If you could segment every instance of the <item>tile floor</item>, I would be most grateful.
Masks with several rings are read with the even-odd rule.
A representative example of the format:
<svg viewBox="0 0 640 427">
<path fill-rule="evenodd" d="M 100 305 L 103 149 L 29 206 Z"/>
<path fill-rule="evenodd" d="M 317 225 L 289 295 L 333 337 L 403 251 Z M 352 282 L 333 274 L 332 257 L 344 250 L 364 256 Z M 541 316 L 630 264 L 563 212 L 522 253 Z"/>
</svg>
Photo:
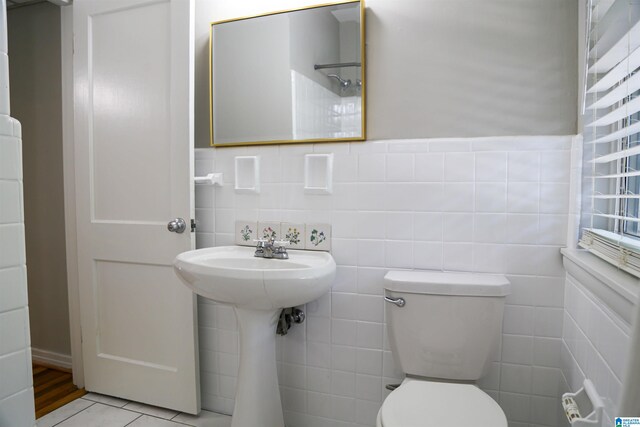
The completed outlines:
<svg viewBox="0 0 640 427">
<path fill-rule="evenodd" d="M 199 416 L 194 416 L 163 408 L 155 407 L 95 393 L 89 393 L 80 398 L 75 400 L 37 420 L 37 427 L 153 427 L 182 427 L 186 426 L 199 427 L 229 427 L 231 423 L 231 417 L 203 410 Z"/>
</svg>

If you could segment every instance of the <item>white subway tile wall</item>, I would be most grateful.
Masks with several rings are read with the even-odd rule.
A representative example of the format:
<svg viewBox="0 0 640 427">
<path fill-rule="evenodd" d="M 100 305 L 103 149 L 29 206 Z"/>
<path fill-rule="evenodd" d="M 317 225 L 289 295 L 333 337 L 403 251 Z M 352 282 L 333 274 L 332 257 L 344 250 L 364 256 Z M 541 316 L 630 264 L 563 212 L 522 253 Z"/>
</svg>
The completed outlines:
<svg viewBox="0 0 640 427">
<path fill-rule="evenodd" d="M 358 143 L 247 147 L 196 150 L 196 174 L 224 172 L 225 187 L 196 186 L 197 247 L 234 244 L 234 220 L 332 224 L 331 251 L 339 268 L 332 292 L 305 306 L 307 321 L 278 339 L 279 375 L 287 425 L 294 427 L 313 426 L 374 426 L 377 412 L 388 393 L 384 385 L 401 381 L 402 373 L 396 368 L 387 339 L 382 297 L 384 274 L 391 269 L 429 269 L 505 273 L 512 283 L 512 294 L 507 298 L 502 345 L 480 386 L 502 405 L 512 427 L 557 425 L 559 414 L 560 359 L 565 275 L 559 248 L 565 245 L 568 215 L 571 136 L 544 136 L 384 141 Z M 203 408 L 231 414 L 236 383 L 238 334 L 232 309 L 200 298 L 199 303 Z M 332 195 L 304 195 L 303 169 L 305 153 L 334 153 L 334 186 Z M 233 190 L 234 156 L 261 155 L 263 191 L 260 195 L 236 195 Z"/>
<path fill-rule="evenodd" d="M 35 424 L 31 361 L 27 292 L 22 183 L 21 127 L 19 122 L 6 115 L 0 115 L 0 426 L 31 427 Z"/>
<path fill-rule="evenodd" d="M 361 96 L 343 96 L 335 93 L 295 70 L 291 70 L 293 138 L 298 139 L 313 139 L 326 138 L 329 131 L 332 138 L 360 137 L 361 133 L 362 122 L 361 117 Z M 329 120 L 325 118 L 339 116 L 339 120 Z"/>
<path fill-rule="evenodd" d="M 605 404 L 602 427 L 612 425 L 620 399 L 624 367 L 628 356 L 630 325 L 571 275 L 567 273 L 565 287 L 565 303 L 561 353 L 562 381 L 560 385 L 563 391 L 576 391 L 581 387 L 585 378 L 590 378 Z"/>
</svg>

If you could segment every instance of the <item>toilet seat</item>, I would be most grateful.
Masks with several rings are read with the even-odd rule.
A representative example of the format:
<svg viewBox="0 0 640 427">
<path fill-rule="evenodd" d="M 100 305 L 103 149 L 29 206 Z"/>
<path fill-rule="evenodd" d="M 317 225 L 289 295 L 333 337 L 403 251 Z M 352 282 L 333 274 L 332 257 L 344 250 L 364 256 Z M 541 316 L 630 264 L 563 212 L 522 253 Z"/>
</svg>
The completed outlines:
<svg viewBox="0 0 640 427">
<path fill-rule="evenodd" d="M 472 425 L 476 427 L 507 427 L 507 420 L 500 406 L 487 394 L 472 384 L 446 383 L 412 379 L 408 378 L 385 399 L 378 415 L 378 427 L 459 427 Z"/>
</svg>

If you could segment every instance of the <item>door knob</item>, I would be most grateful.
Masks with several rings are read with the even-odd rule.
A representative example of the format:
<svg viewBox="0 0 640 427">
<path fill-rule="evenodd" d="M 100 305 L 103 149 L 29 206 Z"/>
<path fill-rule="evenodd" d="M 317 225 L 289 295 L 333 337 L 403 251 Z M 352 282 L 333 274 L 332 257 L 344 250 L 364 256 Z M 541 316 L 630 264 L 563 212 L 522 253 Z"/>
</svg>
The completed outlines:
<svg viewBox="0 0 640 427">
<path fill-rule="evenodd" d="M 180 218 L 176 218 L 168 223 L 167 228 L 170 232 L 181 233 L 185 231 L 186 227 L 186 223 L 184 219 Z"/>
</svg>

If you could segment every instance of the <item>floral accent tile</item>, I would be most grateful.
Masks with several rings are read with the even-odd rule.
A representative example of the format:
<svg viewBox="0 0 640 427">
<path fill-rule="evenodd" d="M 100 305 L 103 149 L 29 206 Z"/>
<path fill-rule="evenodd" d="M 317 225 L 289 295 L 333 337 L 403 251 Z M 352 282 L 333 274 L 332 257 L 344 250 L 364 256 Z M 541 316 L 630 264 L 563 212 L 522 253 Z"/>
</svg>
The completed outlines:
<svg viewBox="0 0 640 427">
<path fill-rule="evenodd" d="M 305 249 L 309 250 L 328 251 L 331 249 L 331 226 L 328 224 L 306 224 L 305 241 Z"/>
<path fill-rule="evenodd" d="M 277 222 L 258 222 L 258 229 L 257 238 L 266 240 L 270 239 L 281 240 L 281 224 Z"/>
<path fill-rule="evenodd" d="M 256 222 L 244 221 L 236 221 L 235 226 L 235 242 L 237 245 L 248 246 L 256 246 L 254 241 L 257 237 L 258 224 Z"/>
<path fill-rule="evenodd" d="M 282 240 L 289 241 L 288 247 L 292 249 L 305 249 L 305 225 L 303 224 L 285 223 L 281 223 Z"/>
</svg>

